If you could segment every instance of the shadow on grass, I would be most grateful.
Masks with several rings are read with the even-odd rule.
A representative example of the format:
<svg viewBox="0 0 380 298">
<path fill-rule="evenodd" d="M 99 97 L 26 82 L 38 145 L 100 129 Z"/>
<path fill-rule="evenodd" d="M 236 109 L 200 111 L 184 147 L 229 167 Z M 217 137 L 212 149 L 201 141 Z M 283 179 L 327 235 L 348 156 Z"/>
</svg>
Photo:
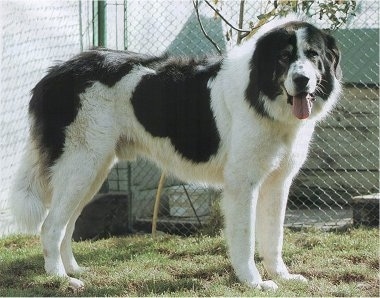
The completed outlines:
<svg viewBox="0 0 380 298">
<path fill-rule="evenodd" d="M 63 279 L 56 277 L 50 277 L 46 275 L 44 268 L 44 263 L 42 255 L 34 255 L 30 256 L 23 256 L 11 261 L 2 261 L 0 268 L 0 296 L 44 296 L 48 295 L 53 296 L 62 296 L 68 294 L 66 290 L 67 288 Z"/>
<path fill-rule="evenodd" d="M 128 261 L 137 256 L 155 252 L 153 240 L 148 238 L 126 237 L 121 237 L 119 238 L 112 238 L 91 242 L 86 241 L 86 242 L 74 244 L 74 254 L 78 261 L 79 262 L 84 262 L 93 261 L 100 265 L 108 265 L 110 260 L 115 261 Z"/>
<path fill-rule="evenodd" d="M 20 280 L 25 281 L 23 280 L 31 279 L 38 274 L 44 274 L 43 267 L 43 260 L 42 256 L 34 256 L 23 259 L 19 259 L 12 261 L 6 261 L 1 263 L 0 270 L 0 274 L 1 286 L 5 287 L 8 285 L 14 284 L 16 280 Z"/>
<path fill-rule="evenodd" d="M 0 267 L 0 296 L 116 296 L 135 295 L 139 296 L 154 295 L 165 295 L 177 293 L 193 293 L 202 292 L 209 283 L 213 283 L 217 280 L 227 287 L 238 282 L 227 259 L 225 247 L 220 245 L 220 241 L 201 241 L 198 246 L 197 239 L 164 237 L 155 241 L 149 237 L 135 237 L 110 238 L 93 242 L 87 241 L 74 244 L 74 253 L 80 265 L 88 266 L 88 271 L 76 277 L 85 282 L 85 289 L 80 292 L 74 292 L 69 289 L 67 280 L 46 275 L 44 269 L 44 260 L 42 254 L 35 250 L 37 243 L 33 247 L 33 251 L 21 253 L 15 249 L 15 254 L 19 253 L 20 255 L 2 263 Z M 210 259 L 206 262 L 205 255 L 210 255 Z M 218 260 L 211 257 L 216 255 Z"/>
</svg>

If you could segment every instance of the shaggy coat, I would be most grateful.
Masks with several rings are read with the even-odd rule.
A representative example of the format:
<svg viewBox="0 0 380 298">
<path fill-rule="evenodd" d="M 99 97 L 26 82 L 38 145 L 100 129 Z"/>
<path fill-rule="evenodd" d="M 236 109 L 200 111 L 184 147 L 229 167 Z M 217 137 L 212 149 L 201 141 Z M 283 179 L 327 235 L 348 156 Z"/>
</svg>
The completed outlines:
<svg viewBox="0 0 380 298">
<path fill-rule="evenodd" d="M 31 131 L 27 149 L 18 174 L 12 201 L 14 212 L 25 229 L 32 232 L 40 231 L 47 273 L 70 278 L 71 287 L 80 288 L 84 282 L 67 275 L 81 271 L 71 249 L 71 239 L 76 220 L 84 207 L 96 193 L 116 160 L 133 160 L 137 155 L 150 159 L 163 169 L 186 181 L 224 187 L 222 206 L 225 219 L 225 235 L 232 265 L 239 280 L 253 287 L 276 290 L 277 286 L 272 280 L 263 281 L 254 262 L 255 243 L 269 275 L 275 278 L 306 280 L 302 275 L 290 274 L 282 259 L 283 227 L 287 199 L 290 185 L 306 158 L 314 127 L 333 107 L 340 92 L 340 55 L 333 38 L 310 24 L 293 17 L 272 22 L 262 27 L 253 38 L 220 58 L 194 59 L 180 59 L 167 56 L 157 57 L 134 53 L 101 49 L 90 50 L 51 68 L 48 73 L 34 88 L 29 107 Z"/>
</svg>

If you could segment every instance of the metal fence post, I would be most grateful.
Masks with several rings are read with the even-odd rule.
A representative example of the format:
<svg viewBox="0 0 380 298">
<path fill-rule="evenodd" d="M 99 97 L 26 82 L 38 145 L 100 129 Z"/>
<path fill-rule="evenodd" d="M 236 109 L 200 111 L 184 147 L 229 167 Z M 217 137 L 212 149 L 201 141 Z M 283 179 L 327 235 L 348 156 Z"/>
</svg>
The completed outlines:
<svg viewBox="0 0 380 298">
<path fill-rule="evenodd" d="M 124 50 L 127 50 L 128 48 L 128 30 L 127 15 L 127 11 L 128 7 L 127 4 L 127 0 L 124 0 L 124 31 L 123 29 L 124 37 Z"/>
<path fill-rule="evenodd" d="M 106 1 L 102 0 L 97 0 L 93 2 L 93 11 L 94 19 L 93 23 L 94 39 L 93 43 L 95 46 L 104 47 L 106 46 Z"/>
</svg>

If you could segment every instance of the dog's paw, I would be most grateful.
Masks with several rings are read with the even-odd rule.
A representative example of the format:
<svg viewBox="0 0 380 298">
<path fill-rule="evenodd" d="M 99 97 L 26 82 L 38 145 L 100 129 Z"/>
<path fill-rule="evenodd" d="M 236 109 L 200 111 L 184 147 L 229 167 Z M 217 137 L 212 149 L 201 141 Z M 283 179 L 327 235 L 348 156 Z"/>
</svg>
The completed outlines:
<svg viewBox="0 0 380 298">
<path fill-rule="evenodd" d="M 77 291 L 79 291 L 84 289 L 84 283 L 80 280 L 75 278 L 69 277 L 69 288 L 76 292 Z"/>
<path fill-rule="evenodd" d="M 271 280 L 267 280 L 259 283 L 256 287 L 258 289 L 265 291 L 276 291 L 278 289 L 278 285 L 273 281 Z"/>
</svg>

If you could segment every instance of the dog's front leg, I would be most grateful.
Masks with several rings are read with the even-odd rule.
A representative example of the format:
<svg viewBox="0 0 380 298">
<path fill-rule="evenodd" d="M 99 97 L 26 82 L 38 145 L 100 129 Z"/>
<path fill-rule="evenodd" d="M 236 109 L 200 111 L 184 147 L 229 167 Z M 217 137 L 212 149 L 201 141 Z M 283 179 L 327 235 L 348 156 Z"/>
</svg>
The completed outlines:
<svg viewBox="0 0 380 298">
<path fill-rule="evenodd" d="M 296 173 L 298 168 L 293 168 L 285 161 L 280 167 L 269 175 L 261 185 L 257 207 L 257 217 L 256 230 L 259 254 L 263 259 L 263 264 L 269 275 L 278 278 L 288 280 L 297 280 L 305 282 L 308 281 L 302 275 L 296 274 L 290 274 L 282 258 L 283 236 L 284 231 L 283 226 L 285 217 L 286 207 L 289 191 L 293 178 Z"/>
<path fill-rule="evenodd" d="M 265 290 L 269 289 L 276 290 L 278 285 L 271 281 L 263 281 L 257 269 L 254 261 L 255 241 L 255 228 L 256 206 L 258 193 L 257 188 L 252 182 L 246 181 L 234 181 L 226 179 L 227 183 L 225 185 L 224 196 L 222 204 L 225 220 L 225 235 L 231 262 L 236 274 L 240 281 L 253 287 Z"/>
</svg>

